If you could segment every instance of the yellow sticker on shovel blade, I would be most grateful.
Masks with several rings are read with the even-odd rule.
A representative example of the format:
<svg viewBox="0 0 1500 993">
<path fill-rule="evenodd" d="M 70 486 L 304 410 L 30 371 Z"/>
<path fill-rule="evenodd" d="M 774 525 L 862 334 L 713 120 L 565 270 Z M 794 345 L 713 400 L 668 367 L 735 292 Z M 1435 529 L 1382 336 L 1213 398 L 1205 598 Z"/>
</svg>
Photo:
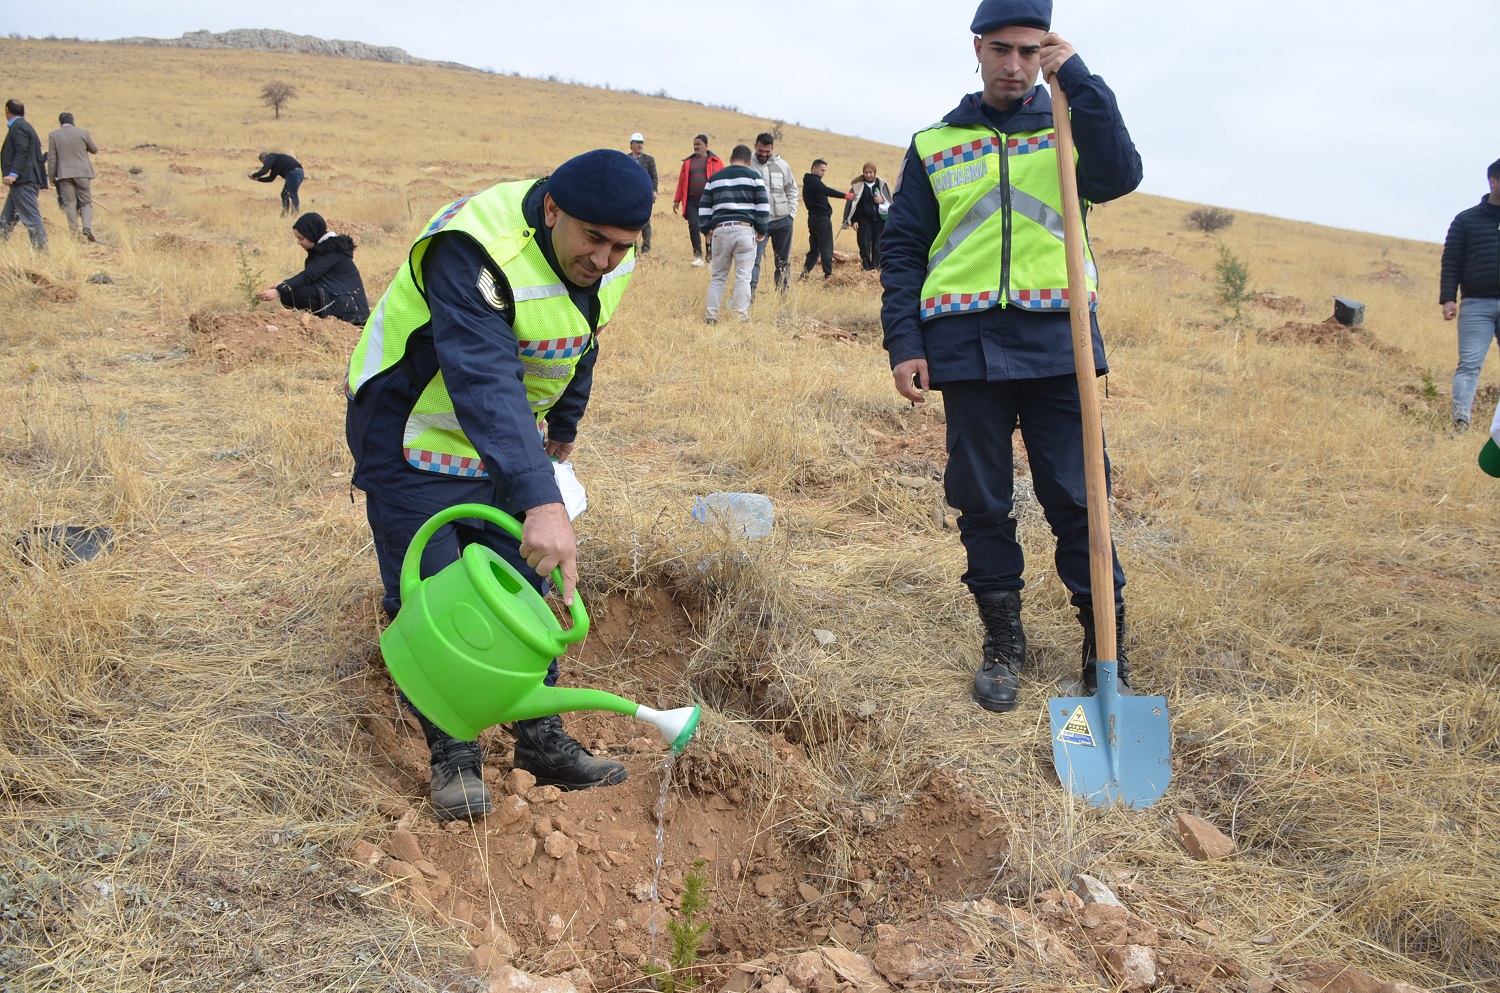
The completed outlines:
<svg viewBox="0 0 1500 993">
<path fill-rule="evenodd" d="M 1094 747 L 1096 743 L 1083 706 L 1079 705 L 1065 723 L 1058 733 L 1056 740 L 1069 744 L 1080 745 Z"/>
</svg>

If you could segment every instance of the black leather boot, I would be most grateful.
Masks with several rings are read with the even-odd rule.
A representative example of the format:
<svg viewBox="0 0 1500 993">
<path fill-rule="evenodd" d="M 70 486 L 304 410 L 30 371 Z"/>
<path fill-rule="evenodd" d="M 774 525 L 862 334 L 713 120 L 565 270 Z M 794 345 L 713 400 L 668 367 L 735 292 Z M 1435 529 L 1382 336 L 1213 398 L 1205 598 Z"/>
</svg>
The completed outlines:
<svg viewBox="0 0 1500 993">
<path fill-rule="evenodd" d="M 579 790 L 597 786 L 618 784 L 628 778 L 625 767 L 617 762 L 595 758 L 591 752 L 564 731 L 560 716 L 553 716 L 516 722 L 512 729 L 515 736 L 513 767 L 532 773 L 539 785 L 554 785 L 566 790 Z"/>
<path fill-rule="evenodd" d="M 1097 692 L 1097 660 L 1095 626 L 1092 605 L 1078 608 L 1078 619 L 1083 629 L 1082 656 L 1082 680 L 1087 694 L 1092 695 Z M 1134 695 L 1129 683 L 1130 670 L 1126 647 L 1127 633 L 1124 604 L 1116 604 L 1116 656 L 1118 681 L 1121 695 Z"/>
<path fill-rule="evenodd" d="M 1024 665 L 1026 641 L 1021 619 L 1021 600 L 1019 591 L 989 591 L 974 593 L 986 632 L 982 650 L 982 663 L 974 678 L 972 697 L 982 708 L 995 712 L 1005 712 L 1016 708 L 1020 673 Z"/>
<path fill-rule="evenodd" d="M 440 733 L 430 741 L 431 769 L 431 802 L 437 817 L 441 820 L 478 817 L 492 810 L 490 794 L 482 779 L 482 760 L 479 743 L 462 741 Z"/>
</svg>

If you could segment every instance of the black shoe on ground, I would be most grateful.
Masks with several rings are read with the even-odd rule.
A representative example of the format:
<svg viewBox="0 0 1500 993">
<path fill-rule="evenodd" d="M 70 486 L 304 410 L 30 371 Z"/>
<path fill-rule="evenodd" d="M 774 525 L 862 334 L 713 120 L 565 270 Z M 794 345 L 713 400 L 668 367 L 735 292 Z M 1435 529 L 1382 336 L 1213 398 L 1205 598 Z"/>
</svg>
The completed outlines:
<svg viewBox="0 0 1500 993">
<path fill-rule="evenodd" d="M 478 742 L 465 742 L 444 735 L 431 745 L 431 802 L 437 817 L 441 820 L 478 817 L 491 811 L 491 797 L 482 777 L 482 760 Z"/>
<path fill-rule="evenodd" d="M 85 240 L 92 243 L 97 240 L 89 228 L 82 228 L 82 234 Z"/>
<path fill-rule="evenodd" d="M 1008 712 L 1017 706 L 1020 673 L 1024 665 L 1026 641 L 1020 615 L 1021 599 L 1018 591 L 974 593 L 986 631 L 982 652 L 982 663 L 973 680 L 972 698 L 980 707 L 993 712 Z"/>
<path fill-rule="evenodd" d="M 1469 420 L 1455 417 L 1453 421 L 1452 429 L 1454 434 L 1462 434 L 1467 433 L 1471 426 Z"/>
<path fill-rule="evenodd" d="M 564 731 L 560 716 L 553 716 L 517 722 L 513 727 L 515 738 L 513 767 L 532 773 L 539 785 L 553 785 L 565 790 L 579 790 L 597 786 L 615 785 L 627 779 L 626 767 L 617 762 L 597 758 L 587 749 Z"/>
<path fill-rule="evenodd" d="M 1082 680 L 1086 695 L 1094 695 L 1098 689 L 1096 636 L 1092 605 L 1078 607 L 1078 619 L 1084 631 L 1082 647 Z M 1116 604 L 1116 668 L 1120 695 L 1134 695 L 1129 683 L 1130 671 L 1126 648 L 1127 629 L 1124 604 Z"/>
</svg>

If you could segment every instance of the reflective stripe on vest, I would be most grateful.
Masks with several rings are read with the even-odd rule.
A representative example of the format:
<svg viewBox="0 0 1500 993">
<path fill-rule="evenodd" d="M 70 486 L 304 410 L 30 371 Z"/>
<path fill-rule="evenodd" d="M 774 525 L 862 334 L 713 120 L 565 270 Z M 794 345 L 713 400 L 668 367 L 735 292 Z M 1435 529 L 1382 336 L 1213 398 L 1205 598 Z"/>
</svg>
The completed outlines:
<svg viewBox="0 0 1500 993">
<path fill-rule="evenodd" d="M 538 434 L 544 436 L 543 419 L 570 383 L 580 359 L 592 345 L 594 333 L 545 257 L 522 213 L 522 203 L 534 182 L 503 183 L 454 202 L 436 213 L 410 250 L 409 257 L 374 310 L 351 357 L 346 389 L 352 395 L 403 358 L 410 335 L 431 323 L 421 278 L 421 265 L 432 236 L 440 232 L 460 232 L 474 239 L 506 277 L 515 311 L 512 326 L 517 336 L 527 400 L 537 419 Z M 448 475 L 483 478 L 488 475 L 473 445 L 463 433 L 440 370 L 424 388 L 407 419 L 403 435 L 405 458 L 417 469 Z M 606 325 L 628 284 L 635 262 L 633 250 L 618 267 L 601 279 L 599 290 L 599 327 Z M 485 273 L 475 289 L 497 309 L 505 304 L 493 277 Z"/>
<path fill-rule="evenodd" d="M 1068 297 L 1061 194 L 1057 175 L 1055 131 L 1042 131 L 1000 136 L 988 128 L 939 124 L 913 137 L 938 204 L 940 228 L 929 253 L 927 276 L 923 284 L 920 320 L 947 314 L 1013 305 L 1036 310 L 1068 308 Z M 1085 231 L 1084 255 L 1091 310 L 1097 304 L 1097 271 Z"/>
</svg>

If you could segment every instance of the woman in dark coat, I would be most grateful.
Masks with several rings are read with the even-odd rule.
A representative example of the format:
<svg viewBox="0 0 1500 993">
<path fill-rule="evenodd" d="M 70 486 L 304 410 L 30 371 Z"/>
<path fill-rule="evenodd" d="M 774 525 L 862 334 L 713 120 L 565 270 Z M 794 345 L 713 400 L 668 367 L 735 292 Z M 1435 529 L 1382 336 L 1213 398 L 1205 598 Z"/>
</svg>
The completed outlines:
<svg viewBox="0 0 1500 993">
<path fill-rule="evenodd" d="M 296 242 L 308 253 L 303 271 L 277 284 L 264 288 L 256 294 L 257 298 L 267 302 L 279 299 L 284 307 L 309 311 L 318 316 L 337 318 L 356 325 L 363 325 L 369 317 L 369 308 L 361 277 L 353 260 L 355 244 L 351 238 L 329 230 L 323 217 L 310 211 L 298 217 L 293 226 Z"/>
</svg>

